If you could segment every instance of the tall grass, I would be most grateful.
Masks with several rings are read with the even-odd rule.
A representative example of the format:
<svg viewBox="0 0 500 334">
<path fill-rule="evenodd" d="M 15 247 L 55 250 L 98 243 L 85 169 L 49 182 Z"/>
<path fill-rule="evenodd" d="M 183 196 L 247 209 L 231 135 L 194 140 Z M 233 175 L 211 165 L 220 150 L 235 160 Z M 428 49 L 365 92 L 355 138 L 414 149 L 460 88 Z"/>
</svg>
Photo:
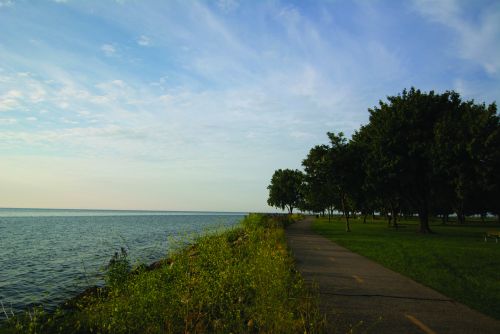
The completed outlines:
<svg viewBox="0 0 500 334">
<path fill-rule="evenodd" d="M 71 309 L 61 309 L 50 315 L 41 312 L 37 318 L 19 317 L 10 320 L 9 327 L 4 330 L 13 333 L 216 333 L 308 333 L 321 332 L 324 327 L 324 318 L 319 314 L 317 297 L 306 288 L 299 274 L 295 271 L 292 258 L 286 246 L 283 227 L 288 221 L 278 217 L 253 214 L 245 218 L 240 226 L 218 234 L 199 237 L 196 243 L 173 254 L 156 269 L 150 270 L 143 266 L 129 272 L 126 252 L 115 254 L 108 271 L 106 288 L 80 298 L 73 304 Z"/>
</svg>

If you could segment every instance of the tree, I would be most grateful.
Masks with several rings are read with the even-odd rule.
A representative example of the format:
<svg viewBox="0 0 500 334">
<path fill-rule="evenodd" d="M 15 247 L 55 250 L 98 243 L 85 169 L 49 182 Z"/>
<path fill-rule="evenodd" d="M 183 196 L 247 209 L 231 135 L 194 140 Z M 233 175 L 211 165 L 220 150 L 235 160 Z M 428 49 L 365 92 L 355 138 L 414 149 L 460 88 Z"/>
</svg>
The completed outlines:
<svg viewBox="0 0 500 334">
<path fill-rule="evenodd" d="M 351 151 L 352 159 L 351 171 L 356 177 L 351 181 L 355 183 L 352 187 L 352 196 L 355 209 L 363 215 L 363 223 L 366 223 L 366 218 L 369 214 L 373 215 L 380 203 L 378 199 L 374 184 L 370 182 L 368 175 L 368 159 L 370 152 L 370 139 L 367 135 L 367 131 L 356 131 L 349 142 L 349 150 Z"/>
<path fill-rule="evenodd" d="M 351 150 L 349 144 L 341 131 L 338 134 L 327 132 L 331 144 L 330 153 L 331 166 L 330 164 L 332 178 L 331 182 L 338 195 L 338 201 L 336 208 L 343 213 L 346 223 L 346 231 L 350 233 L 350 222 L 349 224 L 350 213 L 352 209 L 357 185 L 356 179 L 357 177 L 354 166 L 355 162 L 355 152 Z"/>
<path fill-rule="evenodd" d="M 310 201 L 310 206 L 315 207 L 320 207 L 328 210 L 329 220 L 334 209 L 342 212 L 346 221 L 346 231 L 350 231 L 349 219 L 351 210 L 353 209 L 354 195 L 358 185 L 355 165 L 355 152 L 349 149 L 349 144 L 341 131 L 339 134 L 329 133 L 330 145 L 318 145 L 311 149 L 307 157 L 302 163 L 306 172 L 305 177 L 309 195 L 305 198 Z"/>
<path fill-rule="evenodd" d="M 496 105 L 492 104 L 487 107 L 483 104 L 476 104 L 472 101 L 460 102 L 458 94 L 454 93 L 454 98 L 457 102 L 454 107 L 445 111 L 435 128 L 435 138 L 433 155 L 435 172 L 443 182 L 437 183 L 441 185 L 440 198 L 445 198 L 447 202 L 439 204 L 444 205 L 448 211 L 455 210 L 459 222 L 464 223 L 466 213 L 479 213 L 485 215 L 487 211 L 495 213 L 495 203 L 497 206 L 499 180 L 498 175 L 500 164 L 500 137 L 499 118 L 496 114 Z"/>
<path fill-rule="evenodd" d="M 310 150 L 306 158 L 302 161 L 305 171 L 305 188 L 306 190 L 305 199 L 309 207 L 314 208 L 315 211 L 320 212 L 327 210 L 329 221 L 330 221 L 335 205 L 338 201 L 338 196 L 332 183 L 332 171 L 330 149 L 327 145 L 317 145 Z"/>
<path fill-rule="evenodd" d="M 373 149 L 372 156 L 377 162 L 371 165 L 372 171 L 375 175 L 374 180 L 378 184 L 377 189 L 382 189 L 385 198 L 392 205 L 401 205 L 400 201 L 414 209 L 418 214 L 420 222 L 420 232 L 425 233 L 431 232 L 429 221 L 432 199 L 436 186 L 436 182 L 440 182 L 435 176 L 433 169 L 433 147 L 435 126 L 445 110 L 457 107 L 456 93 L 436 94 L 432 91 L 426 94 L 412 87 L 409 91 L 405 90 L 397 96 L 391 96 L 387 98 L 388 102 L 379 101 L 379 106 L 370 110 L 370 125 L 365 129 L 371 132 Z"/>
<path fill-rule="evenodd" d="M 396 147 L 399 145 L 398 139 L 394 139 L 391 135 L 387 135 L 385 127 L 389 127 L 387 117 L 378 117 L 373 122 L 361 127 L 359 131 L 354 134 L 353 138 L 353 142 L 360 152 L 364 157 L 363 163 L 364 179 L 362 191 L 366 194 L 367 207 L 374 211 L 376 209 L 381 213 L 386 213 L 389 220 L 387 225 L 397 227 L 397 220 L 396 218 L 401 206 L 401 194 L 404 190 L 401 186 L 400 182 L 399 167 L 399 160 L 393 156 L 397 154 L 404 154 L 404 151 L 398 152 Z"/>
<path fill-rule="evenodd" d="M 346 220 L 346 230 L 350 230 L 349 221 L 350 213 L 362 212 L 365 216 L 376 211 L 387 214 L 389 225 L 397 227 L 398 214 L 413 215 L 417 213 L 420 221 L 419 231 L 423 233 L 430 233 L 429 216 L 439 214 L 445 223 L 448 215 L 454 211 L 462 223 L 466 214 L 480 214 L 483 218 L 489 213 L 500 214 L 500 120 L 495 102 L 488 106 L 470 101 L 462 101 L 458 93 L 450 91 L 441 94 L 425 92 L 412 88 L 394 96 L 390 96 L 370 111 L 369 123 L 357 130 L 349 142 L 342 134 L 328 133 L 331 145 L 318 145 L 312 148 L 302 163 L 305 170 L 304 185 L 300 204 L 305 208 L 316 211 L 328 210 L 329 218 L 334 210 L 342 211 Z M 270 198 L 270 202 L 284 208 L 286 204 Z"/>
<path fill-rule="evenodd" d="M 278 169 L 273 174 L 270 185 L 266 188 L 269 190 L 269 196 L 267 203 L 271 206 L 279 208 L 282 210 L 288 209 L 288 213 L 292 214 L 294 209 L 300 205 L 303 197 L 303 182 L 304 176 L 302 172 L 298 170 L 284 169 Z"/>
</svg>

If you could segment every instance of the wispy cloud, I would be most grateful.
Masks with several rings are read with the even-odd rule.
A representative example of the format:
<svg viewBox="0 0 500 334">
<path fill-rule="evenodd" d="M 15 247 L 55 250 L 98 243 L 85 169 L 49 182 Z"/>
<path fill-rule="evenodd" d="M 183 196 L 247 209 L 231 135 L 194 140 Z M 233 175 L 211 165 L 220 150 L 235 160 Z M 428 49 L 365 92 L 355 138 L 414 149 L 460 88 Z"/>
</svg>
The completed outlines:
<svg viewBox="0 0 500 334">
<path fill-rule="evenodd" d="M 4 7 L 8 7 L 12 6 L 14 2 L 11 0 L 0 0 L 0 8 Z"/>
<path fill-rule="evenodd" d="M 20 99 L 22 98 L 23 94 L 18 90 L 9 90 L 8 92 L 1 96 L 0 97 L 0 111 L 6 111 L 11 110 L 17 108 L 20 104 Z"/>
<path fill-rule="evenodd" d="M 114 45 L 110 44 L 103 44 L 100 49 L 105 55 L 109 57 L 115 55 L 116 51 L 116 49 Z"/>
<path fill-rule="evenodd" d="M 17 119 L 13 118 L 0 118 L 0 125 L 10 125 L 15 124 L 17 123 Z"/>
<path fill-rule="evenodd" d="M 239 6 L 239 2 L 236 0 L 218 0 L 217 2 L 217 6 L 223 11 L 227 13 L 232 11 L 238 8 Z"/>
<path fill-rule="evenodd" d="M 12 162 L 3 180 L 13 180 L 17 170 L 26 164 L 48 166 L 50 159 L 60 159 L 66 170 L 80 170 L 80 165 L 93 166 L 93 192 L 103 194 L 104 179 L 129 185 L 127 177 L 134 175 L 149 187 L 131 184 L 130 193 L 152 201 L 151 191 L 174 199 L 181 188 L 185 193 L 185 206 L 189 204 L 188 190 L 196 191 L 202 182 L 207 191 L 197 199 L 204 201 L 217 191 L 219 200 L 232 201 L 243 193 L 247 196 L 238 203 L 226 207 L 213 204 L 212 209 L 234 209 L 238 206 L 258 210 L 265 210 L 266 185 L 275 168 L 297 167 L 311 146 L 326 141 L 326 131 L 343 131 L 350 134 L 368 119 L 367 108 L 375 104 L 377 100 L 411 85 L 424 89 L 457 87 L 472 97 L 480 97 L 488 102 L 499 98 L 498 61 L 493 56 L 499 46 L 495 11 L 475 7 L 477 16 L 473 21 L 454 0 L 429 6 L 417 1 L 408 11 L 408 5 L 380 2 L 382 8 L 361 2 L 342 4 L 338 2 L 297 2 L 293 4 L 276 1 L 243 2 L 226 0 L 217 2 L 191 1 L 169 1 L 158 5 L 152 2 L 132 1 L 120 4 L 98 1 L 69 1 L 63 6 L 41 5 L 36 15 L 27 10 L 27 2 L 20 2 L 0 12 L 0 30 L 10 32 L 2 41 L 0 79 L 0 152 Z M 415 46 L 416 39 L 402 38 L 415 29 L 427 33 L 422 39 L 436 38 L 444 48 L 438 52 Z M 459 36 L 457 45 L 441 39 L 436 27 Z M 480 66 L 463 68 L 468 63 L 479 64 L 488 74 L 489 82 L 476 75 Z M 437 64 L 429 70 L 424 60 L 429 53 Z M 113 168 L 125 171 L 114 180 Z M 31 174 L 46 176 L 40 167 Z M 104 198 L 102 206 L 110 206 L 111 200 Z M 65 26 L 64 34 L 59 33 L 61 24 Z M 160 184 L 171 192 L 162 192 Z M 401 10 L 394 16 L 393 7 Z"/>
<path fill-rule="evenodd" d="M 137 44 L 141 46 L 150 46 L 151 44 L 151 40 L 148 36 L 142 35 L 141 35 L 137 41 Z"/>
<path fill-rule="evenodd" d="M 414 2 L 418 11 L 431 20 L 444 25 L 454 30 L 459 35 L 460 53 L 462 57 L 476 62 L 482 66 L 489 75 L 496 75 L 500 73 L 500 30 L 500 4 L 493 2 L 490 6 L 486 6 L 479 9 L 477 18 L 468 17 L 467 9 L 463 8 L 464 3 L 456 0 L 449 0 L 436 2 L 429 0 L 415 0 Z"/>
</svg>

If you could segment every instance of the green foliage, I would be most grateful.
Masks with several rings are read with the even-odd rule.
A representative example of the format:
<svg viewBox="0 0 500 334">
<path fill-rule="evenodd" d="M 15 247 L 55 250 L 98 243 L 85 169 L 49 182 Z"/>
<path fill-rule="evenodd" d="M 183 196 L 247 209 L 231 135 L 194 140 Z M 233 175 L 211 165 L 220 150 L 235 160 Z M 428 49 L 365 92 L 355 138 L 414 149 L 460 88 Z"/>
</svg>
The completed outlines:
<svg viewBox="0 0 500 334">
<path fill-rule="evenodd" d="M 302 172 L 298 170 L 284 169 L 286 170 L 278 169 L 273 175 L 269 186 L 267 187 L 269 191 L 268 205 L 276 207 L 284 210 L 287 208 L 289 213 L 291 214 L 294 208 L 298 207 L 301 203 L 303 198 L 303 179 L 304 177 Z"/>
<path fill-rule="evenodd" d="M 351 148 L 354 147 L 348 143 L 342 132 L 337 134 L 333 133 L 327 133 L 330 140 L 330 145 L 318 145 L 311 149 L 307 157 L 302 163 L 305 169 L 306 191 L 305 199 L 311 202 L 305 204 L 305 208 L 320 211 L 328 210 L 329 216 L 336 210 L 343 212 L 346 222 L 346 230 L 349 231 L 349 218 L 355 199 L 359 198 L 358 193 L 362 184 L 363 178 L 358 174 L 361 170 L 357 155 L 357 151 Z"/>
<path fill-rule="evenodd" d="M 219 234 L 202 236 L 191 246 L 175 253 L 158 268 L 126 274 L 127 262 L 126 252 L 115 254 L 108 275 L 112 273 L 110 283 L 120 283 L 108 285 L 106 293 L 91 295 L 78 303 L 75 309 L 48 316 L 35 323 L 38 327 L 37 333 L 228 333 L 255 333 L 259 332 L 278 333 L 313 333 L 323 331 L 324 321 L 318 310 L 318 299 L 305 286 L 299 274 L 294 270 L 293 261 L 287 249 L 282 226 L 289 218 L 253 214 L 248 216 L 240 226 Z M 19 322 L 21 330 L 10 330 L 14 333 L 23 333 L 28 322 Z"/>
<path fill-rule="evenodd" d="M 364 224 L 359 221 L 353 224 L 353 233 L 344 233 L 340 217 L 331 222 L 321 218 L 312 225 L 314 230 L 341 245 L 355 252 L 372 259 L 391 269 L 409 277 L 454 299 L 500 320 L 500 273 L 498 269 L 500 254 L 500 245 L 493 242 L 484 243 L 484 233 L 488 230 L 500 230 L 500 224 L 476 222 L 467 225 L 457 224 L 441 225 L 436 223 L 431 226 L 436 233 L 424 237 L 414 232 L 418 222 L 414 219 L 402 221 L 399 229 L 388 229 L 385 223 L 379 219 Z"/>
<path fill-rule="evenodd" d="M 370 110 L 370 122 L 356 131 L 349 142 L 341 133 L 327 133 L 331 144 L 314 146 L 302 163 L 305 171 L 302 209 L 317 212 L 328 210 L 329 216 L 336 210 L 343 213 L 348 228 L 349 218 L 352 213 L 360 212 L 365 215 L 376 212 L 386 214 L 392 226 L 396 227 L 399 214 L 418 214 L 420 220 L 419 229 L 422 233 L 430 233 L 429 220 L 432 215 L 442 215 L 445 221 L 449 214 L 455 212 L 463 224 L 466 214 L 480 214 L 484 217 L 488 213 L 500 215 L 500 120 L 495 102 L 488 106 L 470 101 L 462 101 L 458 93 L 448 91 L 440 94 L 433 91 L 425 92 L 413 88 L 389 97 Z M 270 200 L 270 205 L 277 204 Z"/>
<path fill-rule="evenodd" d="M 105 276 L 105 281 L 107 286 L 111 288 L 119 288 L 125 284 L 129 276 L 131 267 L 130 263 L 126 249 L 122 247 L 120 253 L 116 252 L 111 259 L 108 266 Z"/>
</svg>

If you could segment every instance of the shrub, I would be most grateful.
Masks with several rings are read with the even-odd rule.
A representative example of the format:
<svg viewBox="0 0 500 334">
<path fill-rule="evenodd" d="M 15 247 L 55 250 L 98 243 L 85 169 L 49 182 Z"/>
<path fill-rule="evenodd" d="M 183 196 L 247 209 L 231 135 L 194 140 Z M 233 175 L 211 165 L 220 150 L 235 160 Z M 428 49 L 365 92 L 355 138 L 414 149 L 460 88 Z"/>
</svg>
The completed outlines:
<svg viewBox="0 0 500 334">
<path fill-rule="evenodd" d="M 131 267 L 127 252 L 125 248 L 121 247 L 121 251 L 114 254 L 109 262 L 105 276 L 105 282 L 108 287 L 112 289 L 115 288 L 119 288 L 123 286 L 127 280 L 130 273 Z"/>
</svg>

